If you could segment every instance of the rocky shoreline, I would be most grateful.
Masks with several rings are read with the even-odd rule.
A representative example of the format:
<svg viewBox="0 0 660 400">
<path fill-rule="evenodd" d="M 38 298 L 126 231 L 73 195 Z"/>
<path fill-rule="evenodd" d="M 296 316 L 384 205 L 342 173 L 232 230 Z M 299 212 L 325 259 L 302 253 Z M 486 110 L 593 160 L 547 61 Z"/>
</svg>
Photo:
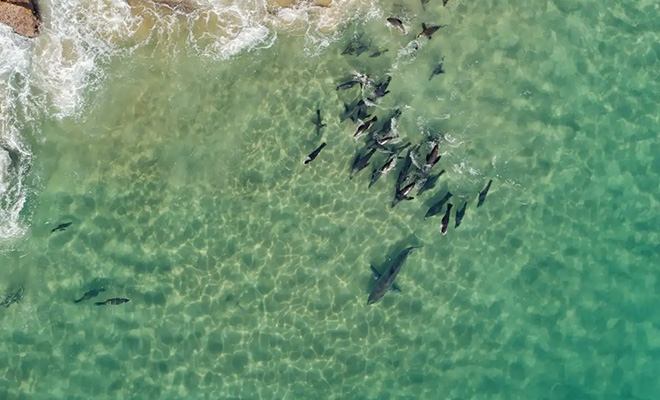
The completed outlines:
<svg viewBox="0 0 660 400">
<path fill-rule="evenodd" d="M 15 32 L 21 35 L 32 38 L 37 36 L 39 32 L 40 21 L 37 0 L 0 0 L 0 22 L 11 26 Z"/>
<path fill-rule="evenodd" d="M 328 7 L 332 4 L 332 0 L 273 0 L 275 4 L 276 4 L 283 7 L 288 7 L 293 6 L 297 3 L 303 2 L 306 1 L 309 3 L 314 3 L 314 5 L 319 6 Z"/>
<path fill-rule="evenodd" d="M 38 0 L 0 0 L 0 23 L 8 25 L 12 27 L 16 33 L 31 38 L 38 36 L 40 24 L 40 15 L 38 9 Z M 301 2 L 307 2 L 312 3 L 317 6 L 328 7 L 332 4 L 332 0 L 270 0 L 274 5 L 282 7 L 291 7 Z M 161 3 L 173 7 L 186 6 L 186 0 L 151 0 L 157 3 Z"/>
</svg>

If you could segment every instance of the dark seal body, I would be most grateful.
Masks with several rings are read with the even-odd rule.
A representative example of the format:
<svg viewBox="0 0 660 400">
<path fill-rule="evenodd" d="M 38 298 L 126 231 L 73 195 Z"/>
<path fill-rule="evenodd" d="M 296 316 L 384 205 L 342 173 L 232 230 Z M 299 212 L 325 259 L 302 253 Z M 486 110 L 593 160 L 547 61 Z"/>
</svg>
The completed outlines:
<svg viewBox="0 0 660 400">
<path fill-rule="evenodd" d="M 336 91 L 349 89 L 356 85 L 356 84 L 360 84 L 360 82 L 356 80 L 352 80 L 341 84 L 336 87 Z"/>
<path fill-rule="evenodd" d="M 441 230 L 442 236 L 446 234 L 450 218 L 450 213 L 453 206 L 450 202 L 447 206 L 446 212 L 442 220 L 442 226 Z"/>
<path fill-rule="evenodd" d="M 425 219 L 432 216 L 437 215 L 442 209 L 444 205 L 449 199 L 452 195 L 452 193 L 448 192 L 441 200 L 431 206 L 427 212 L 425 216 Z"/>
<path fill-rule="evenodd" d="M 66 223 L 61 223 L 51 230 L 51 233 L 53 233 L 57 231 L 63 231 L 72 224 L 72 222 L 68 222 Z"/>
<path fill-rule="evenodd" d="M 350 176 L 350 180 L 360 171 L 368 166 L 370 160 L 377 149 L 373 149 L 367 153 L 363 156 L 359 153 L 357 154 L 351 167 Z"/>
<path fill-rule="evenodd" d="M 397 154 L 391 154 L 385 162 L 380 168 L 374 170 L 372 174 L 371 180 L 369 186 L 369 188 L 382 176 L 386 174 L 393 169 L 396 165 L 397 158 Z"/>
<path fill-rule="evenodd" d="M 478 202 L 477 207 L 480 207 L 484 202 L 487 194 L 489 190 L 492 183 L 492 178 L 488 183 L 486 187 L 480 192 L 478 198 Z"/>
<path fill-rule="evenodd" d="M 88 300 L 99 295 L 100 293 L 105 291 L 107 289 L 103 288 L 99 288 L 97 289 L 93 289 L 85 293 L 84 294 L 80 299 L 73 301 L 76 303 L 78 303 L 85 300 Z"/>
<path fill-rule="evenodd" d="M 442 25 L 432 26 L 427 27 L 425 23 L 422 23 L 422 32 L 421 32 L 415 37 L 418 38 L 422 36 L 428 37 L 427 38 L 427 39 L 431 39 L 433 34 L 446 25 Z"/>
<path fill-rule="evenodd" d="M 440 63 L 436 65 L 432 72 L 432 73 L 429 78 L 430 81 L 434 76 L 441 74 L 442 74 L 445 72 L 443 67 L 444 61 L 444 56 Z"/>
<path fill-rule="evenodd" d="M 440 176 L 442 176 L 445 172 L 444 168 L 437 174 L 429 176 L 424 182 L 422 186 L 420 188 L 417 193 L 417 196 L 419 196 L 426 191 L 431 189 L 434 188 Z"/>
<path fill-rule="evenodd" d="M 307 157 L 304 161 L 304 164 L 308 164 L 314 160 L 318 155 L 322 149 L 326 146 L 326 143 L 324 142 L 310 154 Z"/>
<path fill-rule="evenodd" d="M 129 302 L 129 299 L 125 298 L 112 298 L 102 302 L 96 302 L 95 304 L 96 306 L 109 305 L 117 305 Z"/>
<path fill-rule="evenodd" d="M 465 202 L 462 208 L 457 210 L 455 218 L 455 228 L 459 227 L 464 216 L 466 210 L 467 204 L 467 202 Z"/>
<path fill-rule="evenodd" d="M 387 18 L 387 22 L 392 26 L 398 29 L 403 33 L 405 34 L 406 31 L 404 26 L 401 20 L 397 18 L 391 17 L 389 18 Z"/>
<path fill-rule="evenodd" d="M 358 128 L 353 136 L 356 140 L 358 139 L 370 129 L 374 124 L 377 120 L 377 116 L 375 116 L 370 119 L 362 123 Z"/>
<path fill-rule="evenodd" d="M 316 111 L 316 120 L 313 121 L 315 125 L 316 129 L 316 133 L 317 137 L 322 135 L 321 134 L 321 129 L 327 125 L 322 122 L 321 112 L 318 108 Z"/>
</svg>

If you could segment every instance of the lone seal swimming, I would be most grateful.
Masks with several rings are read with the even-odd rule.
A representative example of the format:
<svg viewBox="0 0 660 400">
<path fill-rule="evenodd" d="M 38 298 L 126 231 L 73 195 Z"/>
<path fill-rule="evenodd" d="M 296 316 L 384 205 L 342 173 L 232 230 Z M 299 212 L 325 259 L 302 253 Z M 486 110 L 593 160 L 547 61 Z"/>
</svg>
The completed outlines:
<svg viewBox="0 0 660 400">
<path fill-rule="evenodd" d="M 308 164 L 314 160 L 318 155 L 322 149 L 326 146 L 326 143 L 324 142 L 310 154 L 307 157 L 304 161 L 304 164 Z"/>
<path fill-rule="evenodd" d="M 464 216 L 466 210 L 467 204 L 467 202 L 465 202 L 462 208 L 457 210 L 456 212 L 455 219 L 455 228 L 459 227 Z"/>
<path fill-rule="evenodd" d="M 427 27 L 425 23 L 422 23 L 422 32 L 421 32 L 415 37 L 418 38 L 424 35 L 428 40 L 432 39 L 432 35 L 436 32 L 441 28 L 445 27 L 447 25 L 440 25 Z"/>
<path fill-rule="evenodd" d="M 102 287 L 103 288 L 96 288 L 86 292 L 80 299 L 73 301 L 76 303 L 78 303 L 85 300 L 88 300 L 99 295 L 100 293 L 105 291 L 106 289 Z"/>
<path fill-rule="evenodd" d="M 327 125 L 322 122 L 321 112 L 319 108 L 317 108 L 316 113 L 316 119 L 312 121 L 315 125 L 316 129 L 316 135 L 317 137 L 321 136 L 321 129 Z"/>
<path fill-rule="evenodd" d="M 433 216 L 438 214 L 442 209 L 444 205 L 449 199 L 453 195 L 451 192 L 447 192 L 447 194 L 441 199 L 436 203 L 431 206 L 427 212 L 424 218 L 426 219 Z"/>
<path fill-rule="evenodd" d="M 446 212 L 442 220 L 441 232 L 443 236 L 444 235 L 446 234 L 450 218 L 450 216 L 451 210 L 453 206 L 450 202 L 449 204 L 448 202 Z"/>
<path fill-rule="evenodd" d="M 66 223 L 61 223 L 51 230 L 51 233 L 53 233 L 57 231 L 63 231 L 72 224 L 72 222 L 68 222 Z"/>
<path fill-rule="evenodd" d="M 478 198 L 478 202 L 477 207 L 480 207 L 484 202 L 486 198 L 486 196 L 490 188 L 493 181 L 492 182 L 492 178 L 488 183 L 486 187 L 480 192 Z"/>
<path fill-rule="evenodd" d="M 98 306 L 109 305 L 107 304 L 113 305 L 117 305 L 129 302 L 129 299 L 125 298 L 112 298 L 102 302 L 96 302 L 95 305 Z"/>
<path fill-rule="evenodd" d="M 406 31 L 405 27 L 400 19 L 392 17 L 388 18 L 387 17 L 387 22 L 392 26 L 398 29 L 404 34 L 406 33 Z"/>
</svg>

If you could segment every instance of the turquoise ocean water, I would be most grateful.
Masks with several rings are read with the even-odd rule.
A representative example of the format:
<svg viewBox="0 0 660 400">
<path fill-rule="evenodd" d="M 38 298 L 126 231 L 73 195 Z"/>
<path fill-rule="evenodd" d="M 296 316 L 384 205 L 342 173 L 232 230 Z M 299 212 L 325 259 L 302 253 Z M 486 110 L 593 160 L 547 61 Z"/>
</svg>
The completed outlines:
<svg viewBox="0 0 660 400">
<path fill-rule="evenodd" d="M 656 1 L 448 2 L 399 1 L 336 1 L 330 9 L 306 7 L 283 11 L 257 0 L 189 3 L 177 10 L 136 2 L 43 2 L 44 30 L 32 43 L 0 28 L 0 297 L 23 289 L 22 300 L 0 310 L 0 399 L 657 399 L 660 394 L 660 120 L 660 7 Z M 444 133 L 438 168 L 447 171 L 433 190 L 391 209 L 395 171 L 368 189 L 370 168 L 349 180 L 350 163 L 361 144 L 352 139 L 356 124 L 339 120 L 345 102 L 356 100 L 360 90 L 334 91 L 353 72 L 367 73 L 379 81 L 392 75 L 391 92 L 372 110 L 382 121 L 398 107 L 403 113 L 394 125 L 404 141 L 423 142 L 428 135 Z M 382 268 L 406 246 L 423 245 L 410 255 L 396 282 L 403 290 L 367 307 L 372 265 Z M 455 207 L 469 202 L 461 227 L 440 234 L 441 215 L 424 221 L 426 209 L 449 190 Z M 372 42 L 362 56 L 339 55 L 352 37 Z M 428 40 L 412 41 L 423 23 L 448 24 Z M 409 28 L 407 36 L 385 25 L 388 16 L 399 16 Z M 494 181 L 483 208 L 476 209 L 476 196 L 490 178 Z M 312 121 L 318 106 L 327 125 L 317 139 Z M 95 307 L 92 303 L 114 297 L 130 298 L 125 305 Z M 301 162 L 322 140 L 328 144 L 312 164 Z M 74 304 L 87 290 L 105 287 L 97 298 Z M 428 80 L 433 68 L 444 56 L 445 73 Z M 64 221 L 73 223 L 63 232 L 50 231 Z M 386 49 L 379 58 L 368 54 Z"/>
</svg>

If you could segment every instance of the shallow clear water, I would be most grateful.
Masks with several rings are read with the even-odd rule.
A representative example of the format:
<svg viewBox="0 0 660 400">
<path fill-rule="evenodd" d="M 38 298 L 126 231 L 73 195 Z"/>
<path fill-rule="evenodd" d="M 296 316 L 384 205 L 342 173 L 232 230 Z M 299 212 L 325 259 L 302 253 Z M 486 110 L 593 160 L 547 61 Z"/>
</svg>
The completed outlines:
<svg viewBox="0 0 660 400">
<path fill-rule="evenodd" d="M 94 59 L 93 73 L 77 81 L 82 87 L 67 98 L 67 82 L 31 75 L 48 48 L 48 31 L 32 46 L 19 43 L 34 58 L 24 74 L 41 83 L 29 90 L 37 111 L 20 111 L 33 101 L 3 90 L 3 138 L 16 137 L 30 150 L 25 203 L 16 224 L 28 232 L 2 241 L 0 292 L 25 287 L 23 301 L 0 310 L 0 398 L 41 398 L 430 399 L 655 399 L 660 389 L 659 209 L 660 147 L 658 132 L 660 10 L 655 2 L 548 2 L 537 6 L 523 2 L 451 3 L 444 8 L 432 0 L 424 13 L 416 0 L 392 7 L 384 3 L 314 40 L 274 27 L 272 46 L 214 58 L 192 45 L 185 20 L 171 20 L 171 40 L 147 39 L 141 30 L 115 41 L 113 49 Z M 420 143 L 430 132 L 448 133 L 439 167 L 448 170 L 434 190 L 390 209 L 395 172 L 367 189 L 370 169 L 348 180 L 350 162 L 360 145 L 351 138 L 356 125 L 339 119 L 344 103 L 356 99 L 358 89 L 338 93 L 334 90 L 354 70 L 382 79 L 390 71 L 393 84 L 375 113 L 382 120 L 397 107 L 404 109 L 396 129 L 408 140 Z M 397 280 L 402 290 L 369 307 L 365 304 L 372 282 L 368 265 L 382 266 L 408 245 L 424 245 L 410 256 Z M 463 225 L 442 237 L 439 217 L 423 220 L 429 205 L 449 189 L 455 206 L 469 201 Z M 373 48 L 390 50 L 379 58 L 339 56 L 349 38 L 360 32 L 373 39 Z M 422 21 L 448 24 L 411 57 L 405 50 Z M 319 143 L 312 121 L 317 106 L 323 111 L 326 147 L 311 165 L 301 162 Z M 406 38 L 382 22 L 395 11 L 413 28 Z M 491 177 L 495 182 L 483 207 L 476 209 L 476 195 Z M 129 297 L 127 305 L 95 307 L 93 302 L 113 297 Z M 86 290 L 102 286 L 108 289 L 97 298 L 73 304 Z M 429 80 L 431 69 L 444 55 L 446 73 Z M 66 231 L 49 233 L 60 222 L 74 222 Z M 210 51 L 227 44 L 220 39 L 203 48 Z M 88 39 L 82 49 L 104 47 Z"/>
</svg>

